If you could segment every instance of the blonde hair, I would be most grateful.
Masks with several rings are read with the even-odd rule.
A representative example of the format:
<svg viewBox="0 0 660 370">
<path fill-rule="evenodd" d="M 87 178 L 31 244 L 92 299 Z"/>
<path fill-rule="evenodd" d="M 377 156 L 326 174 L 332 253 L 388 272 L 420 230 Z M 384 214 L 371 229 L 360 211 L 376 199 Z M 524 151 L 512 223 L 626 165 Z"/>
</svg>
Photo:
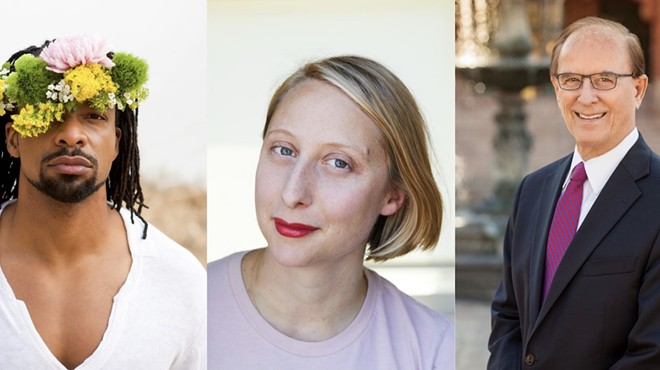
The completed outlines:
<svg viewBox="0 0 660 370">
<path fill-rule="evenodd" d="M 308 63 L 296 71 L 280 85 L 271 99 L 263 132 L 264 137 L 274 113 L 285 95 L 295 86 L 304 80 L 313 79 L 323 81 L 340 89 L 356 103 L 361 109 L 377 126 L 382 134 L 388 155 L 390 184 L 396 189 L 401 189 L 407 194 L 403 206 L 392 216 L 380 216 L 372 229 L 368 239 L 367 259 L 382 261 L 406 254 L 416 249 L 426 250 L 431 249 L 437 244 L 442 223 L 442 199 L 433 176 L 428 149 L 428 134 L 424 119 L 411 93 L 395 75 L 382 65 L 372 60 L 356 56 L 338 56 Z"/>
</svg>

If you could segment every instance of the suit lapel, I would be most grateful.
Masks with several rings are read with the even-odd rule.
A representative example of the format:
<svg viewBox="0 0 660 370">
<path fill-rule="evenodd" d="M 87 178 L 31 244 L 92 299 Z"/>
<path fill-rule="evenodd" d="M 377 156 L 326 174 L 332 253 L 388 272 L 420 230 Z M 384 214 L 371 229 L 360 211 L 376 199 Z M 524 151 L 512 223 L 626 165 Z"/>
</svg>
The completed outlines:
<svg viewBox="0 0 660 370">
<path fill-rule="evenodd" d="M 568 248 L 558 267 L 545 302 L 541 308 L 536 322 L 535 329 L 543 319 L 587 259 L 602 240 L 637 199 L 641 196 L 641 192 L 635 181 L 649 174 L 651 151 L 640 136 L 639 139 L 626 155 L 613 173 L 598 197 Z"/>
<path fill-rule="evenodd" d="M 557 201 L 561 191 L 561 187 L 564 179 L 569 170 L 572 159 L 572 154 L 563 159 L 555 172 L 547 176 L 540 191 L 539 198 L 537 220 L 535 227 L 533 236 L 532 249 L 530 268 L 530 290 L 528 312 L 530 323 L 535 323 L 541 308 L 541 300 L 543 287 L 547 238 Z M 530 326 L 529 328 L 530 332 L 534 326 Z"/>
</svg>

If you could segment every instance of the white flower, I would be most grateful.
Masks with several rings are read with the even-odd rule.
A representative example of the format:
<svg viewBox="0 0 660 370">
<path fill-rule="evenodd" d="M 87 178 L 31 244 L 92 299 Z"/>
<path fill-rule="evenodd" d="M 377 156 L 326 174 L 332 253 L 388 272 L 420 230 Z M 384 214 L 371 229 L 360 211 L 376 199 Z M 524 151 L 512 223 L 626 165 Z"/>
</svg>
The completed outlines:
<svg viewBox="0 0 660 370">
<path fill-rule="evenodd" d="M 46 97 L 49 99 L 53 99 L 51 100 L 57 101 L 58 99 L 58 93 L 49 90 L 49 91 L 46 92 Z"/>
<path fill-rule="evenodd" d="M 10 111 L 14 109 L 14 105 L 13 104 L 9 102 L 5 103 L 2 101 L 0 101 L 0 113 L 1 111 L 3 116 L 6 112 L 6 111 Z"/>
<path fill-rule="evenodd" d="M 60 80 L 57 85 L 49 85 L 46 94 L 47 98 L 64 103 L 75 100 L 73 94 L 71 94 L 71 90 L 70 86 L 66 84 L 64 80 Z"/>
<path fill-rule="evenodd" d="M 116 97 L 114 93 L 108 93 L 108 100 L 109 98 L 108 104 L 108 108 L 111 108 L 117 105 Z"/>
<path fill-rule="evenodd" d="M 47 88 L 46 97 L 47 99 L 51 99 L 55 101 L 59 100 L 58 99 L 58 94 L 56 90 L 56 86 L 52 84 L 49 84 Z"/>
</svg>

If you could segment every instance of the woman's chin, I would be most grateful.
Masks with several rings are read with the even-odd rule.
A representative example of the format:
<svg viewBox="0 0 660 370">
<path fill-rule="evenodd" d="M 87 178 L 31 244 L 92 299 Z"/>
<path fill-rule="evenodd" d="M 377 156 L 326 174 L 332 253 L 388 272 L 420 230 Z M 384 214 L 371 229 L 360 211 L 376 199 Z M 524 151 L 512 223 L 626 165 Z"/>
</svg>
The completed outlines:
<svg viewBox="0 0 660 370">
<path fill-rule="evenodd" d="M 266 253 L 278 266 L 289 268 L 300 268 L 314 266 L 315 258 L 313 251 L 308 250 L 309 248 L 298 246 L 275 244 L 270 244 L 266 249 Z"/>
</svg>

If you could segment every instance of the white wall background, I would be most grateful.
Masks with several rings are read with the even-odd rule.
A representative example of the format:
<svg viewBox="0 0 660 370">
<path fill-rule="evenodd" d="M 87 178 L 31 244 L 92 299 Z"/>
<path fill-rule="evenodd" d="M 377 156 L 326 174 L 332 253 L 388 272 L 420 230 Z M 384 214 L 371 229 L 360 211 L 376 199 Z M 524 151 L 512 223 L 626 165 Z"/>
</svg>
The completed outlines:
<svg viewBox="0 0 660 370">
<path fill-rule="evenodd" d="M 277 85 L 305 61 L 338 54 L 357 54 L 375 59 L 396 73 L 414 94 L 428 122 L 435 151 L 437 178 L 446 202 L 446 213 L 441 240 L 435 253 L 405 257 L 404 262 L 425 263 L 432 261 L 454 265 L 454 160 L 455 156 L 454 121 L 454 3 L 446 0 L 349 0 L 319 1 L 285 0 L 208 0 L 209 110 L 208 183 L 208 261 L 214 260 L 236 251 L 266 246 L 258 228 L 254 208 L 254 176 L 261 144 L 260 136 L 269 100 Z"/>
<path fill-rule="evenodd" d="M 150 78 L 147 86 L 150 90 L 149 99 L 139 107 L 139 143 L 141 151 L 141 173 L 143 178 L 165 184 L 195 183 L 202 186 L 206 185 L 206 15 L 206 0 L 169 0 L 165 1 L 147 0 L 113 0 L 109 1 L 87 0 L 67 0 L 55 1 L 33 0 L 3 1 L 0 48 L 0 64 L 7 60 L 12 53 L 31 45 L 40 45 L 47 39 L 84 33 L 93 33 L 104 36 L 113 50 L 129 52 L 147 60 L 150 66 Z"/>
</svg>

